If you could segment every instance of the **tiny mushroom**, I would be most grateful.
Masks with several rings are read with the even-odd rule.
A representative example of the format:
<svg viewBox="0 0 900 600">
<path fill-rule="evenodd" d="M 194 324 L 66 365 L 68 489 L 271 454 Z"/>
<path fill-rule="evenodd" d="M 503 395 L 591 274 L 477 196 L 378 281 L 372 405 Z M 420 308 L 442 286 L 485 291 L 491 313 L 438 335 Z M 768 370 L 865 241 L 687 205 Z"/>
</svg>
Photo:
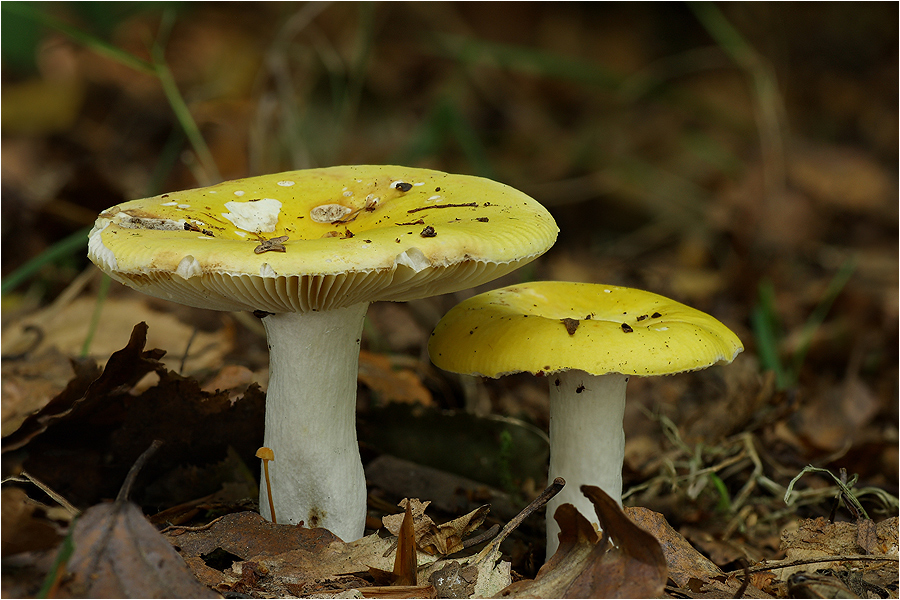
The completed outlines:
<svg viewBox="0 0 900 600">
<path fill-rule="evenodd" d="M 607 285 L 563 282 L 535 282 L 498 289 L 474 296 L 452 308 L 436 326 L 429 343 L 429 355 L 436 366 L 452 372 L 492 377 L 524 371 L 545 376 L 550 383 L 550 455 L 549 480 L 560 476 L 567 481 L 565 489 L 547 504 L 547 557 L 552 556 L 558 546 L 558 525 L 552 517 L 560 503 L 571 503 L 592 522 L 596 520 L 591 502 L 578 491 L 583 484 L 597 485 L 621 505 L 624 440 L 623 421 L 628 377 L 662 375 L 703 369 L 717 363 L 730 363 L 744 349 L 736 335 L 719 321 L 702 312 L 659 295 L 635 289 Z"/>
<path fill-rule="evenodd" d="M 364 535 L 366 488 L 356 437 L 355 409 L 358 356 L 363 323 L 368 304 L 375 301 L 404 301 L 466 289 L 491 281 L 540 256 L 554 244 L 558 229 L 548 211 L 522 192 L 488 179 L 399 166 L 341 166 L 255 177 L 123 203 L 102 212 L 89 236 L 89 258 L 115 280 L 150 295 L 201 308 L 252 312 L 262 318 L 270 352 L 270 374 L 267 394 L 264 444 L 279 457 L 270 474 L 272 494 L 280 522 L 326 528 L 348 542 Z M 435 235 L 420 236 L 420 229 L 399 224 L 420 218 Z M 261 476 L 260 511 L 268 517 L 267 485 Z"/>
</svg>

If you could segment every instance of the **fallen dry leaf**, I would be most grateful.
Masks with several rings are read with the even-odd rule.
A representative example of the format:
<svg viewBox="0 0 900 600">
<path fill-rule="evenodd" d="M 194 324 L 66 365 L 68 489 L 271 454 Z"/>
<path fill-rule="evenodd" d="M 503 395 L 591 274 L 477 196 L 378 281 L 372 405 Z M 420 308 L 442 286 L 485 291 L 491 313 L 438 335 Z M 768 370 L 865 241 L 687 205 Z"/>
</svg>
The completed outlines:
<svg viewBox="0 0 900 600">
<path fill-rule="evenodd" d="M 90 347 L 90 356 L 102 366 L 105 359 L 121 347 L 123 332 L 128 331 L 138 319 L 147 322 L 150 327 L 148 344 L 152 347 L 169 349 L 169 356 L 162 360 L 168 369 L 179 371 L 186 349 L 188 353 L 184 365 L 186 373 L 193 373 L 220 365 L 224 356 L 229 352 L 233 344 L 231 327 L 225 326 L 214 332 L 203 331 L 181 321 L 173 314 L 152 309 L 145 297 L 107 297 L 102 307 L 100 326 L 94 331 Z M 62 305 L 53 304 L 20 320 L 3 330 L 3 350 L 5 355 L 12 348 L 20 347 L 34 337 L 32 332 L 35 327 L 43 335 L 34 352 L 42 352 L 47 348 L 56 348 L 66 356 L 79 356 L 87 338 L 97 302 L 94 296 L 82 296 Z"/>
<path fill-rule="evenodd" d="M 187 564 L 201 582 L 216 590 L 229 591 L 242 579 L 244 565 L 254 562 L 256 572 L 263 568 L 265 575 L 256 581 L 256 590 L 278 595 L 298 595 L 358 588 L 371 585 L 371 581 L 360 578 L 373 568 L 388 572 L 394 567 L 393 538 L 383 538 L 377 533 L 346 544 L 325 529 L 270 523 L 257 513 L 244 512 L 227 515 L 203 530 L 174 529 L 164 535 L 179 549 Z M 214 561 L 216 553 L 222 557 Z"/>
<path fill-rule="evenodd" d="M 457 552 L 464 548 L 463 539 L 480 527 L 490 510 L 490 505 L 484 505 L 464 515 L 440 525 L 436 525 L 424 512 L 431 501 L 422 502 L 415 498 L 402 500 L 399 505 L 403 507 L 411 507 L 416 544 L 421 550 L 429 554 L 443 556 Z M 387 515 L 381 519 L 385 528 L 393 534 L 399 536 L 401 522 L 405 520 L 404 514 Z"/>
<path fill-rule="evenodd" d="M 735 577 L 729 578 L 718 566 L 700 553 L 679 533 L 668 523 L 663 515 L 645 508 L 635 507 L 625 507 L 624 512 L 632 521 L 655 537 L 661 548 L 667 564 L 669 578 L 680 588 L 696 593 L 704 592 L 732 597 L 742 585 Z M 743 596 L 762 598 L 769 597 L 751 585 L 744 590 Z"/>
<path fill-rule="evenodd" d="M 74 414 L 81 416 L 95 412 L 102 407 L 91 400 L 104 395 L 115 388 L 133 385 L 146 374 L 162 368 L 158 360 L 166 353 L 161 350 L 144 351 L 148 326 L 144 323 L 140 323 L 133 328 L 128 344 L 110 356 L 105 369 L 100 373 L 95 364 L 90 361 L 73 361 L 77 377 L 70 381 L 66 388 L 39 411 L 26 418 L 17 430 L 3 438 L 3 451 L 15 450 L 23 446 L 33 438 L 46 430 L 51 424 Z"/>
<path fill-rule="evenodd" d="M 21 359 L 4 356 L 2 363 L 2 377 L 0 381 L 2 385 L 2 436 L 6 437 L 16 431 L 27 418 L 41 409 L 65 389 L 75 373 L 76 367 L 70 359 L 54 348 L 49 348 L 40 353 L 27 355 Z M 86 390 L 87 383 L 98 375 L 100 370 L 92 366 L 88 381 L 83 384 Z"/>
<path fill-rule="evenodd" d="M 51 549 L 57 545 L 64 537 L 63 527 L 55 520 L 47 517 L 50 509 L 29 498 L 24 490 L 14 487 L 4 487 L 2 491 L 2 526 L 0 530 L 2 534 L 2 550 L 0 554 L 5 557 L 22 552 Z M 71 519 L 71 515 L 66 515 L 66 523 Z"/>
<path fill-rule="evenodd" d="M 115 502 L 91 507 L 76 522 L 73 537 L 74 550 L 67 567 L 70 576 L 60 590 L 60 597 L 127 598 L 167 597 L 174 598 L 215 598 L 220 596 L 198 582 L 179 555 L 158 531 L 150 524 L 136 505 L 129 502 Z"/>
<path fill-rule="evenodd" d="M 264 395 L 254 384 L 232 403 L 229 392 L 214 394 L 203 393 L 197 381 L 167 371 L 158 361 L 163 350 L 145 350 L 147 327 L 144 323 L 135 326 L 128 345 L 112 355 L 102 373 L 76 362 L 76 372 L 84 371 L 71 380 L 66 389 L 39 411 L 29 416 L 15 432 L 3 439 L 3 452 L 27 446 L 28 452 L 11 455 L 22 462 L 19 466 L 42 481 L 76 506 L 85 508 L 116 494 L 116 481 L 121 481 L 133 462 L 155 438 L 167 441 L 144 476 L 148 488 L 169 477 L 167 473 L 191 466 L 204 468 L 222 461 L 231 445 L 245 464 L 257 464 L 253 455 L 263 439 Z M 222 482 L 199 477 L 180 477 L 171 495 L 163 500 L 171 505 L 207 495 L 221 487 Z M 136 397 L 133 393 L 134 385 L 150 372 L 156 372 L 159 382 Z"/>
<path fill-rule="evenodd" d="M 604 532 L 601 538 L 588 520 L 569 504 L 561 505 L 554 516 L 560 526 L 559 549 L 540 570 L 534 580 L 516 582 L 501 592 L 500 597 L 575 598 L 660 597 L 667 578 L 666 562 L 659 544 L 654 537 L 630 521 L 615 502 L 598 487 L 582 485 L 581 490 L 593 503 Z"/>
<path fill-rule="evenodd" d="M 413 520 L 410 505 L 407 503 L 398 536 L 398 542 L 394 564 L 392 584 L 399 586 L 415 586 L 417 582 L 416 574 L 417 566 L 417 546 L 413 528 Z"/>
<path fill-rule="evenodd" d="M 881 521 L 873 526 L 872 521 L 861 521 L 862 524 L 845 522 L 833 522 L 819 516 L 820 518 L 800 520 L 797 529 L 788 529 L 782 532 L 781 547 L 787 561 L 813 559 L 829 557 L 853 556 L 866 553 L 876 556 L 897 556 L 898 518 L 894 517 Z M 796 572 L 808 570 L 807 564 L 778 570 L 783 581 Z M 840 561 L 815 563 L 815 569 L 839 568 Z"/>
</svg>

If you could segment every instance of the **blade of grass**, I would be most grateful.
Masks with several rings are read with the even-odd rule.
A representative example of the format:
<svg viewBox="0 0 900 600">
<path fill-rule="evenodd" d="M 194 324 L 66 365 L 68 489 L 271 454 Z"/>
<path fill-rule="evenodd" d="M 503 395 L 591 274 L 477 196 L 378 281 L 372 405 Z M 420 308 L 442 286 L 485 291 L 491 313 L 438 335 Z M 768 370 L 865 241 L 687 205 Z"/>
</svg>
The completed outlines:
<svg viewBox="0 0 900 600">
<path fill-rule="evenodd" d="M 108 275 L 104 274 L 101 280 L 96 300 L 95 305 L 88 331 L 81 350 L 80 358 L 87 358 L 91 343 L 98 327 L 103 306 L 108 295 L 112 279 Z"/>
<path fill-rule="evenodd" d="M 784 133 L 787 129 L 784 105 L 773 68 L 743 37 L 740 33 L 728 20 L 715 3 L 694 1 L 687 3 L 695 16 L 722 49 L 734 62 L 737 66 L 746 72 L 751 81 L 756 99 L 756 116 L 761 150 L 763 154 L 767 189 L 771 192 L 781 191 L 785 185 Z"/>
<path fill-rule="evenodd" d="M 821 326 L 835 301 L 847 283 L 857 267 L 854 260 L 850 259 L 843 264 L 830 282 L 823 296 L 806 321 L 800 336 L 800 341 L 792 360 L 792 371 L 798 375 L 808 352 L 817 329 Z"/>
<path fill-rule="evenodd" d="M 91 228 L 85 227 L 55 243 L 38 255 L 28 261 L 4 279 L 0 288 L 0 294 L 8 294 L 39 271 L 45 265 L 56 262 L 61 258 L 72 255 L 80 248 L 86 247 L 88 234 Z"/>
<path fill-rule="evenodd" d="M 206 180 L 198 182 L 205 186 L 222 180 L 222 178 L 214 159 L 177 85 L 164 57 L 164 45 L 174 24 L 175 12 L 171 10 L 165 10 L 158 35 L 151 49 L 151 55 L 154 71 L 161 84 L 167 99 L 177 119 L 195 152 L 205 174 Z"/>
<path fill-rule="evenodd" d="M 221 180 L 221 176 L 210 151 L 184 99 L 164 58 L 164 46 L 174 22 L 176 12 L 170 8 L 163 12 L 159 33 L 151 49 L 151 63 L 143 60 L 101 39 L 31 7 L 31 3 L 9 3 L 8 9 L 61 32 L 80 44 L 101 55 L 116 61 L 137 71 L 155 76 L 159 80 L 170 106 L 193 148 L 203 169 L 206 181 L 199 181 L 204 186 Z"/>
<path fill-rule="evenodd" d="M 3 9 L 11 11 L 21 16 L 35 21 L 47 27 L 57 30 L 70 38 L 74 41 L 88 48 L 94 52 L 140 72 L 153 75 L 155 70 L 152 64 L 97 37 L 81 30 L 49 15 L 38 7 L 41 3 L 23 2 L 6 2 Z"/>
<path fill-rule="evenodd" d="M 848 482 L 844 482 L 836 475 L 828 469 L 813 467 L 811 464 L 802 469 L 800 473 L 792 479 L 788 486 L 784 496 L 784 503 L 790 505 L 789 501 L 792 494 L 795 483 L 804 475 L 808 473 L 822 473 L 831 477 L 841 492 L 843 498 L 854 506 L 860 515 L 869 520 L 869 516 L 857 498 L 856 494 L 852 493 L 852 488 L 858 479 L 858 475 L 854 475 Z"/>
<path fill-rule="evenodd" d="M 6 295 L 40 271 L 46 264 L 51 264 L 80 252 L 83 256 L 87 246 L 88 237 L 91 227 L 85 227 L 55 243 L 38 255 L 31 259 L 7 276 L 0 285 L 0 294 Z M 179 131 L 174 130 L 161 153 L 147 187 L 147 195 L 153 195 L 161 188 L 163 182 L 174 165 L 183 142 L 183 136 Z"/>
<path fill-rule="evenodd" d="M 569 80 L 576 83 L 594 86 L 613 92 L 618 90 L 623 79 L 601 66 L 590 62 L 544 50 L 505 44 L 454 35 L 440 35 L 436 37 L 437 44 L 433 47 L 438 55 L 453 57 L 464 64 L 475 65 L 487 65 L 548 78 Z"/>
<path fill-rule="evenodd" d="M 775 294 L 773 284 L 769 281 L 760 282 L 758 290 L 759 304 L 755 307 L 751 316 L 752 327 L 756 338 L 757 348 L 761 366 L 763 370 L 772 370 L 775 374 L 777 387 L 782 390 L 787 388 L 791 384 L 785 368 L 781 360 L 778 346 L 781 335 L 775 307 Z"/>
</svg>

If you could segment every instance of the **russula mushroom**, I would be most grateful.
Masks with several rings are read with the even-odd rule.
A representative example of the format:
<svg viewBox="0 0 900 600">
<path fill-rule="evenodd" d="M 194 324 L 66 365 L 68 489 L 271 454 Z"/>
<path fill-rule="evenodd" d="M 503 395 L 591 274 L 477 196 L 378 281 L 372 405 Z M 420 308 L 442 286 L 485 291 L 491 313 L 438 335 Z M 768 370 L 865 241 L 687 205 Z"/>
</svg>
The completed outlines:
<svg viewBox="0 0 900 600">
<path fill-rule="evenodd" d="M 736 335 L 714 317 L 657 294 L 629 288 L 597 284 L 558 282 L 538 282 L 501 288 L 475 296 L 453 307 L 438 323 L 429 341 L 429 354 L 434 365 L 451 372 L 492 377 L 525 371 L 547 377 L 550 391 L 550 455 L 549 478 L 563 477 L 568 484 L 548 505 L 547 532 L 548 558 L 558 547 L 558 526 L 552 515 L 561 503 L 571 503 L 592 522 L 596 520 L 593 506 L 579 491 L 582 484 L 597 485 L 621 505 L 624 440 L 623 421 L 628 377 L 662 375 L 702 369 L 718 363 L 730 363 L 744 349 Z"/>
<path fill-rule="evenodd" d="M 102 212 L 89 236 L 89 258 L 112 278 L 143 293 L 196 307 L 235 311 L 252 311 L 263 319 L 271 356 L 264 443 L 279 459 L 271 474 L 271 492 L 280 522 L 326 528 L 348 542 L 364 534 L 366 490 L 355 430 L 356 380 L 361 333 L 368 304 L 375 301 L 402 301 L 462 290 L 490 281 L 540 256 L 554 243 L 558 230 L 550 214 L 537 202 L 515 189 L 487 179 L 398 166 L 346 166 L 278 173 L 127 202 Z M 260 483 L 260 509 L 267 517 L 266 484 Z"/>
</svg>

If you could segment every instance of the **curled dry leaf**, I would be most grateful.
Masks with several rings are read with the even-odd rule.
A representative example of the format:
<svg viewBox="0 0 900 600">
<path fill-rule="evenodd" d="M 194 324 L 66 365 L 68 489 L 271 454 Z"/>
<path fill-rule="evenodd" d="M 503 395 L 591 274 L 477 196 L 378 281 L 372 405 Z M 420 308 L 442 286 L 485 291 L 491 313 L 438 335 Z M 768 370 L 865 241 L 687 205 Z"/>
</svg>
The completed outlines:
<svg viewBox="0 0 900 600">
<path fill-rule="evenodd" d="M 661 597 L 667 577 L 667 569 L 662 550 L 654 537 L 630 521 L 615 502 L 599 488 L 592 486 L 582 486 L 581 491 L 592 501 L 603 530 L 602 538 L 587 520 L 570 504 L 561 504 L 554 516 L 560 526 L 559 549 L 540 570 L 534 580 L 516 582 L 502 591 L 499 597 L 510 598 L 574 598 Z"/>
<path fill-rule="evenodd" d="M 392 583 L 402 586 L 412 586 L 416 585 L 417 556 L 416 541 L 414 536 L 413 519 L 409 503 L 407 503 L 398 538 L 398 544 L 393 571 L 394 579 Z"/>
</svg>

